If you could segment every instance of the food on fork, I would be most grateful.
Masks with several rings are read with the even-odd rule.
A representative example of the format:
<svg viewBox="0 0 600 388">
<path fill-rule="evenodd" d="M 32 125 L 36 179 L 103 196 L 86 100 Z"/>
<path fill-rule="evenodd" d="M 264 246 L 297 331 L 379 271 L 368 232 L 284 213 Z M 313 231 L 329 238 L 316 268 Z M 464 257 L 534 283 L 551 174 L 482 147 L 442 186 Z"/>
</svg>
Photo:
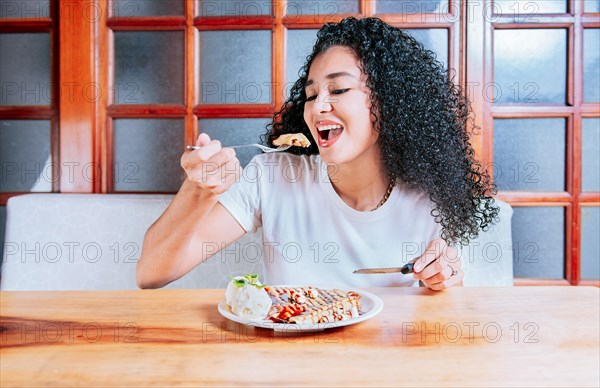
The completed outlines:
<svg viewBox="0 0 600 388">
<path fill-rule="evenodd" d="M 281 135 L 271 143 L 276 146 L 287 145 L 301 147 L 305 148 L 310 146 L 311 144 L 304 134 L 300 133 L 294 133 L 290 134 L 285 134 Z"/>
<path fill-rule="evenodd" d="M 310 324 L 333 322 L 359 317 L 360 303 L 360 295 L 352 291 L 346 292 L 336 289 L 324 289 L 313 287 L 287 287 L 269 286 L 259 283 L 257 275 L 246 275 L 233 277 L 226 290 L 226 303 L 234 314 L 248 319 L 257 320 L 268 319 L 276 323 Z"/>
</svg>

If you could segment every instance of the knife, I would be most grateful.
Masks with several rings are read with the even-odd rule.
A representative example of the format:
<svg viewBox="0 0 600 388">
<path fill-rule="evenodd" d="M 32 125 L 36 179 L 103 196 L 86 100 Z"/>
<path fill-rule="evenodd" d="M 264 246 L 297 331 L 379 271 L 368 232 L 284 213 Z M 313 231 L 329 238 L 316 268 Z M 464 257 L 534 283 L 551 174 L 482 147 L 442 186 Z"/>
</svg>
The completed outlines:
<svg viewBox="0 0 600 388">
<path fill-rule="evenodd" d="M 401 272 L 399 273 L 406 274 L 413 273 L 414 263 L 408 263 L 401 267 L 379 268 L 375 268 L 357 269 L 352 273 L 359 274 L 379 274 L 396 273 Z"/>
</svg>

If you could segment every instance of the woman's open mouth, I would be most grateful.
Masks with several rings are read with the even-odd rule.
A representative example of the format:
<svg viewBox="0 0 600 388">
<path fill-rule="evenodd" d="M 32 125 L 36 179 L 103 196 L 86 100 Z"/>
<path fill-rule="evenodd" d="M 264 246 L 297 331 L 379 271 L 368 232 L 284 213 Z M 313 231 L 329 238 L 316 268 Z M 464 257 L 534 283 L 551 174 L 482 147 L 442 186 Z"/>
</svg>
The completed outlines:
<svg viewBox="0 0 600 388">
<path fill-rule="evenodd" d="M 343 125 L 337 124 L 333 124 L 331 125 L 327 125 L 317 126 L 318 136 L 318 140 L 319 146 L 324 147 L 328 147 L 334 144 L 342 133 L 344 129 Z"/>
</svg>

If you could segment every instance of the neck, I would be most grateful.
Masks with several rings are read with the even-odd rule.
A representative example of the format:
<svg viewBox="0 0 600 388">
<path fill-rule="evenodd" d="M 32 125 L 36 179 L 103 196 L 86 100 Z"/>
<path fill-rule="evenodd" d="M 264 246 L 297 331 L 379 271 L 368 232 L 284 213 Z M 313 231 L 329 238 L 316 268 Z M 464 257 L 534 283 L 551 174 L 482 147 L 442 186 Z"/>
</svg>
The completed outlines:
<svg viewBox="0 0 600 388">
<path fill-rule="evenodd" d="M 351 163 L 332 166 L 328 166 L 328 174 L 336 192 L 347 205 L 358 211 L 371 211 L 379 205 L 386 193 L 390 184 L 390 177 L 384 172 L 379 160 L 371 158 L 364 161 L 355 159 Z"/>
</svg>

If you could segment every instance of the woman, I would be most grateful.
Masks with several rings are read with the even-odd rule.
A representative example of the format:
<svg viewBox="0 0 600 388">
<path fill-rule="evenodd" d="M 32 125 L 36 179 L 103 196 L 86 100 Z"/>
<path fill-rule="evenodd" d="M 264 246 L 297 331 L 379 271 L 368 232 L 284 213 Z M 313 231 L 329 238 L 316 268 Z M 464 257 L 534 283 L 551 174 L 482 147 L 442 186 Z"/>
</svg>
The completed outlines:
<svg viewBox="0 0 600 388">
<path fill-rule="evenodd" d="M 338 23 L 328 23 L 319 31 L 317 41 L 286 103 L 276 114 L 266 136 L 268 145 L 281 134 L 301 132 L 312 142 L 309 148 L 292 147 L 288 152 L 257 155 L 242 173 L 233 149 L 221 147 L 220 142 L 201 133 L 196 143 L 201 149 L 186 152 L 180 159 L 188 177 L 171 205 L 147 232 L 137 274 L 139 287 L 160 287 L 184 275 L 215 252 L 204 248 L 209 244 L 223 247 L 262 225 L 264 245 L 263 256 L 265 279 L 269 284 L 339 284 L 357 286 L 411 286 L 418 280 L 433 290 L 462 285 L 462 264 L 454 244 L 467 242 L 492 223 L 498 213 L 491 196 L 495 192 L 487 174 L 476 162 L 466 129 L 468 102 L 447 78 L 440 63 L 413 38 L 376 18 L 347 18 Z M 415 263 L 415 274 L 356 275 L 351 272 L 356 268 L 402 266 L 411 258 Z"/>
</svg>

